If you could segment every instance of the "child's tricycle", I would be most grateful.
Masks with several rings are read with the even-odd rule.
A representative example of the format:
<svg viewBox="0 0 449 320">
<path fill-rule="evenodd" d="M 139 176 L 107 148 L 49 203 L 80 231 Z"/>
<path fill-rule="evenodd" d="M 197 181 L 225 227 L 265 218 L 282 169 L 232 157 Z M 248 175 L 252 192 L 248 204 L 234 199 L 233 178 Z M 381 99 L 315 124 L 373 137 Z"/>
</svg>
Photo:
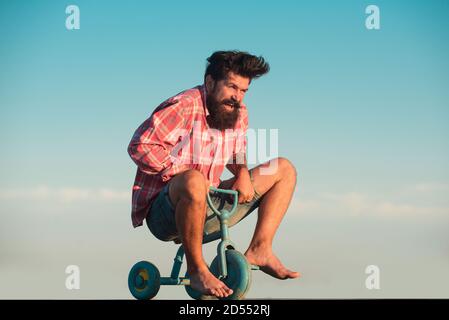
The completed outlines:
<svg viewBox="0 0 449 320">
<path fill-rule="evenodd" d="M 213 274 L 227 285 L 233 292 L 229 297 L 219 299 L 240 300 L 244 298 L 249 290 L 251 283 L 251 270 L 258 270 L 258 267 L 249 264 L 246 258 L 241 252 L 237 251 L 235 246 L 231 241 L 229 237 L 229 232 L 228 221 L 235 211 L 238 203 L 238 192 L 233 190 L 218 189 L 210 186 L 210 191 L 233 195 L 233 205 L 230 212 L 225 209 L 220 211 L 215 208 L 208 192 L 207 197 L 207 201 L 208 205 L 218 217 L 220 222 L 220 234 L 205 235 L 203 238 L 203 244 L 222 238 L 217 247 L 217 255 L 212 262 L 210 269 Z M 128 282 L 128 286 L 131 293 L 136 299 L 142 300 L 151 299 L 157 295 L 161 285 L 184 285 L 188 295 L 194 299 L 218 299 L 214 296 L 205 295 L 191 288 L 188 274 L 186 273 L 184 277 L 179 277 L 180 269 L 183 261 L 184 251 L 182 244 L 177 251 L 171 273 L 170 277 L 161 277 L 160 272 L 154 264 L 146 261 L 140 261 L 133 266 L 129 273 Z"/>
</svg>

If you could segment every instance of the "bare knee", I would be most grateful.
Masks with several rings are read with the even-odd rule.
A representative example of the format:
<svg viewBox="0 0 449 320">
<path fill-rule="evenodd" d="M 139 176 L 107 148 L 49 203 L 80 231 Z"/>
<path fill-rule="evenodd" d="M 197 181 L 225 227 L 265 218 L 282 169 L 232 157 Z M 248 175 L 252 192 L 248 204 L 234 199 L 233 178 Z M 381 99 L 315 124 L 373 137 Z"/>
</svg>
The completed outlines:
<svg viewBox="0 0 449 320">
<path fill-rule="evenodd" d="M 290 160 L 286 159 L 288 158 L 279 157 L 278 159 L 277 157 L 278 165 L 278 171 L 282 179 L 291 179 L 295 181 L 296 183 L 297 175 L 297 171 L 295 167 Z"/>
<path fill-rule="evenodd" d="M 179 182 L 179 198 L 193 203 L 201 205 L 205 204 L 206 200 L 206 193 L 207 189 L 206 184 L 206 180 L 203 174 L 197 170 L 189 170 L 184 172 L 183 171 L 181 178 Z"/>
</svg>

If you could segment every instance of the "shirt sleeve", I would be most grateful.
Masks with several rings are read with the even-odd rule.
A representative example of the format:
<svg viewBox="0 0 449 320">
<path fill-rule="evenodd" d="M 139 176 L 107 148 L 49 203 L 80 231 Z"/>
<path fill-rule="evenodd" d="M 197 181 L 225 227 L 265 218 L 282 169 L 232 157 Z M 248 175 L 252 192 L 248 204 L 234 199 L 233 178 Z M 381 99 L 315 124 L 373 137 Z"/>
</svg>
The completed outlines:
<svg viewBox="0 0 449 320">
<path fill-rule="evenodd" d="M 161 174 L 164 181 L 168 178 L 163 176 L 164 172 L 170 171 L 174 164 L 174 157 L 170 154 L 173 148 L 184 136 L 189 134 L 190 130 L 190 113 L 186 112 L 182 102 L 176 101 L 167 101 L 157 108 L 150 118 L 144 121 L 135 132 L 128 146 L 128 153 L 141 171 L 149 175 Z"/>
</svg>

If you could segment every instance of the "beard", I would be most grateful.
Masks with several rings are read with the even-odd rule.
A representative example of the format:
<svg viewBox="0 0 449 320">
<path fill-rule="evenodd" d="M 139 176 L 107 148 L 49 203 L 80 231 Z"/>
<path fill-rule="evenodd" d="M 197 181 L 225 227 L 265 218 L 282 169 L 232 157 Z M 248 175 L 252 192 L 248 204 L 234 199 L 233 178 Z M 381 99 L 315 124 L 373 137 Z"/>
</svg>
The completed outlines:
<svg viewBox="0 0 449 320">
<path fill-rule="evenodd" d="M 226 99 L 218 101 L 213 94 L 208 93 L 206 98 L 209 115 L 207 118 L 208 125 L 212 128 L 219 129 L 217 130 L 233 129 L 238 119 L 240 111 L 240 103 L 232 99 Z M 226 104 L 233 107 L 231 111 L 226 110 Z"/>
</svg>

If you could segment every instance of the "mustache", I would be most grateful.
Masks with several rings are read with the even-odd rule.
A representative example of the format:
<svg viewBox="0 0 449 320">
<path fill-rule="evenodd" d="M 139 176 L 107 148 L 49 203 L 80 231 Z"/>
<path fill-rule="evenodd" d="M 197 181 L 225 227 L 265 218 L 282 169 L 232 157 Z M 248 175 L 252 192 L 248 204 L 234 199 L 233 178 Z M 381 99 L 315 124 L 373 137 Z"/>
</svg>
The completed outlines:
<svg viewBox="0 0 449 320">
<path fill-rule="evenodd" d="M 237 109 L 241 107 L 240 103 L 236 100 L 232 99 L 224 99 L 222 102 L 222 104 L 228 104 L 232 106 Z"/>
</svg>

